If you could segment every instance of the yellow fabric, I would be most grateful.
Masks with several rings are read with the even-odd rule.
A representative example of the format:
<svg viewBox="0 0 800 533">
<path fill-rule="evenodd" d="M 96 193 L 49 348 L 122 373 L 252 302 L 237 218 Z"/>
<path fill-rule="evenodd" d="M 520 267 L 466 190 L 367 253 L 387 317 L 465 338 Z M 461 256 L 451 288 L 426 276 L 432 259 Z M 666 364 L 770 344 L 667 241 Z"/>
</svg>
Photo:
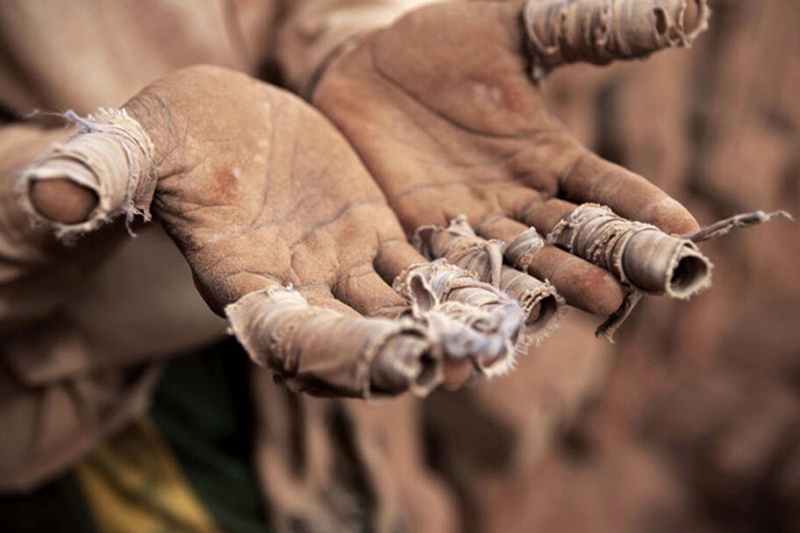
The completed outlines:
<svg viewBox="0 0 800 533">
<path fill-rule="evenodd" d="M 156 426 L 148 418 L 142 418 L 101 445 L 77 467 L 78 478 L 86 495 L 91 514 L 99 531 L 103 533 L 162 533 L 171 532 L 211 533 L 221 531 L 204 508 L 183 476 L 177 463 L 169 449 L 159 436 Z"/>
</svg>

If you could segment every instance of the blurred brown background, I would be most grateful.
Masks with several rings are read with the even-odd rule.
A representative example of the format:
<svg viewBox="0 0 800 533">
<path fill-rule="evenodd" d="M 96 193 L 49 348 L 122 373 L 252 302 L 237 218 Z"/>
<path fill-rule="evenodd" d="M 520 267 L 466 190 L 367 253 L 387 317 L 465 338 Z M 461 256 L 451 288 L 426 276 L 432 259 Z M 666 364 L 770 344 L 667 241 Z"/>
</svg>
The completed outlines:
<svg viewBox="0 0 800 533">
<path fill-rule="evenodd" d="M 572 310 L 560 332 L 524 358 L 513 375 L 454 394 L 438 394 L 426 404 L 433 461 L 458 491 L 466 531 L 541 532 L 584 531 L 753 531 L 800 532 L 800 234 L 795 223 L 780 220 L 703 245 L 715 265 L 713 288 L 687 303 L 648 297 L 616 335 L 616 345 L 590 338 L 596 322 Z M 602 68 L 575 66 L 556 71 L 543 85 L 553 110 L 588 144 L 604 156 L 646 176 L 690 208 L 702 225 L 745 211 L 785 209 L 797 216 L 800 209 L 800 5 L 797 0 L 712 0 L 711 29 L 689 50 L 665 51 L 648 60 Z"/>
</svg>

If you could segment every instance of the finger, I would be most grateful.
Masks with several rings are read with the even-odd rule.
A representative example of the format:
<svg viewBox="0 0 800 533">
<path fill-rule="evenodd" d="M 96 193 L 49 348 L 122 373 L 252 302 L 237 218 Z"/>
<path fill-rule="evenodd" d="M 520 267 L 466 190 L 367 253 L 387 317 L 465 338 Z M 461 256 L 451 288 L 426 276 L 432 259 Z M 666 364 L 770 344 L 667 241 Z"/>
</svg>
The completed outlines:
<svg viewBox="0 0 800 533">
<path fill-rule="evenodd" d="M 441 334 L 442 348 L 449 360 L 471 360 L 479 372 L 489 376 L 504 372 L 513 365 L 516 342 L 524 323 L 524 315 L 518 304 L 493 287 L 477 280 L 460 268 L 441 262 L 431 263 L 405 241 L 391 241 L 381 246 L 375 261 L 376 269 L 386 277 L 394 277 L 394 287 L 410 302 L 413 314 L 435 325 Z"/>
<path fill-rule="evenodd" d="M 505 244 L 497 240 L 488 241 L 477 236 L 464 218 L 459 218 L 452 221 L 447 228 L 425 227 L 420 229 L 415 236 L 415 243 L 431 258 L 444 258 L 472 273 L 479 279 L 501 290 L 520 304 L 526 317 L 523 343 L 539 342 L 551 333 L 559 324 L 555 319 L 563 302 L 552 285 L 517 271 L 503 263 L 503 255 Z"/>
<path fill-rule="evenodd" d="M 711 262 L 700 253 L 694 242 L 684 237 L 669 235 L 650 225 L 625 219 L 617 215 L 607 207 L 594 204 L 583 204 L 560 221 L 547 237 L 550 242 L 611 272 L 624 283 L 644 291 L 685 299 L 708 287 L 710 283 Z"/>
<path fill-rule="evenodd" d="M 536 203 L 530 205 L 520 213 L 519 219 L 523 224 L 535 228 L 541 235 L 546 236 L 555 228 L 558 223 L 577 209 L 577 205 L 573 203 L 556 198 L 545 201 Z"/>
<path fill-rule="evenodd" d="M 567 2 L 560 0 L 527 0 L 522 10 L 528 48 L 531 55 L 534 80 L 539 80 L 556 67 L 571 62 L 586 62 L 603 65 L 614 60 L 640 58 L 665 48 L 690 46 L 695 38 L 706 29 L 709 12 L 705 0 L 612 0 L 600 2 L 596 0 L 578 0 Z"/>
<path fill-rule="evenodd" d="M 545 197 L 541 188 L 531 186 L 531 184 L 522 184 L 515 183 L 499 185 L 497 193 L 497 202 L 500 207 L 499 212 L 508 214 L 510 218 L 518 219 L 520 214 L 530 209 L 531 206 L 541 204 L 552 195 Z M 537 165 L 536 161 L 529 162 L 521 158 L 522 163 L 520 168 L 527 169 L 527 164 Z"/>
<path fill-rule="evenodd" d="M 135 212 L 147 215 L 153 191 L 150 173 L 154 159 L 154 148 L 147 133 L 140 124 L 123 110 L 101 110 L 85 119 L 69 113 L 65 117 L 81 126 L 80 132 L 64 143 L 57 145 L 20 173 L 18 185 L 23 192 L 23 204 L 35 216 L 55 225 L 60 235 L 78 234 L 93 230 L 117 215 L 126 214 L 131 218 Z"/>
<path fill-rule="evenodd" d="M 516 342 L 524 323 L 524 314 L 519 304 L 495 288 L 476 279 L 460 268 L 440 260 L 410 268 L 395 280 L 395 288 L 410 301 L 413 315 L 434 328 L 439 336 L 443 352 L 451 359 L 470 359 L 479 371 L 489 376 L 504 372 L 513 366 Z"/>
<path fill-rule="evenodd" d="M 272 286 L 261 291 L 250 293 L 224 309 L 235 335 L 255 361 L 268 366 L 275 374 L 276 378 L 294 390 L 324 396 L 372 397 L 377 394 L 395 394 L 408 390 L 418 395 L 425 395 L 443 382 L 443 360 L 435 335 L 413 322 L 360 317 L 330 295 L 326 298 L 322 289 L 304 289 L 317 305 L 312 307 L 301 292 L 277 286 Z"/>
<path fill-rule="evenodd" d="M 619 166 L 604 160 L 586 149 L 576 150 L 574 160 L 567 166 L 569 170 L 558 176 L 563 198 L 576 203 L 595 203 L 609 206 L 616 213 L 625 218 L 655 225 L 663 231 L 672 234 L 689 234 L 699 230 L 699 225 L 692 215 L 682 205 L 646 179 Z"/>
<path fill-rule="evenodd" d="M 688 238 L 665 234 L 653 227 L 617 216 L 606 207 L 590 204 L 580 206 L 558 199 L 552 199 L 534 206 L 525 213 L 524 220 L 547 236 L 548 241 L 586 260 L 611 272 L 620 280 L 642 291 L 685 299 L 708 287 L 710 282 L 711 264 Z"/>
<path fill-rule="evenodd" d="M 443 371 L 444 379 L 441 387 L 446 390 L 455 390 L 460 388 L 474 379 L 476 375 L 475 368 L 472 362 L 468 360 L 462 359 L 455 360 L 446 358 Z"/>
<path fill-rule="evenodd" d="M 98 197 L 95 191 L 78 183 L 69 177 L 61 178 L 55 178 L 45 180 L 39 179 L 32 180 L 28 193 L 31 205 L 38 214 L 48 220 L 66 225 L 73 225 L 86 221 L 98 203 Z M 77 168 L 72 172 L 82 172 L 83 168 Z M 69 170 L 65 168 L 65 175 L 70 175 Z"/>
<path fill-rule="evenodd" d="M 365 264 L 348 272 L 345 277 L 337 282 L 333 288 L 333 294 L 336 299 L 346 304 L 365 316 L 395 318 L 408 309 L 408 302 L 393 289 L 373 268 L 372 264 Z"/>
<path fill-rule="evenodd" d="M 310 306 L 315 307 L 325 308 L 345 316 L 355 318 L 359 318 L 364 316 L 352 307 L 334 297 L 331 290 L 326 286 L 319 285 L 307 286 L 300 286 L 295 289 L 289 288 L 289 290 L 296 290 L 306 301 Z"/>
<path fill-rule="evenodd" d="M 624 292 L 619 282 L 612 274 L 573 255 L 550 245 L 536 245 L 532 244 L 509 259 L 514 266 L 536 278 L 549 281 L 569 304 L 592 313 L 602 315 L 610 315 L 620 307 L 624 298 Z M 498 217 L 483 224 L 478 228 L 478 233 L 488 238 L 492 238 L 512 243 L 530 228 L 526 225 L 513 220 Z"/>
<path fill-rule="evenodd" d="M 379 248 L 374 261 L 374 268 L 387 283 L 393 283 L 397 277 L 411 266 L 429 262 L 426 258 L 405 240 L 398 239 L 382 242 Z"/>
<path fill-rule="evenodd" d="M 441 324 L 441 320 L 435 320 L 425 324 L 418 323 L 420 330 L 428 332 L 430 348 L 424 354 L 417 335 L 407 335 L 389 340 L 386 348 L 380 351 L 372 365 L 370 387 L 373 394 L 399 393 L 408 390 L 419 396 L 423 396 L 438 386 L 451 390 L 461 387 L 475 376 L 476 361 L 468 357 L 454 357 L 442 348 L 442 332 L 437 330 L 437 324 Z M 333 293 L 320 286 L 300 288 L 300 293 L 311 306 L 328 309 L 347 317 L 360 318 L 359 311 L 334 297 Z M 492 368 L 500 363 L 496 357 L 480 357 L 477 361 L 487 361 L 479 364 L 479 369 Z M 403 302 L 403 310 L 408 310 L 408 302 L 381 280 L 378 280 Z M 461 330 L 466 330 L 466 326 L 462 326 Z"/>
<path fill-rule="evenodd" d="M 542 281 L 504 265 L 502 272 L 500 287 L 510 297 L 519 302 L 526 314 L 525 331 L 526 338 L 524 342 L 538 344 L 559 328 L 559 318 L 564 308 L 565 300 L 558 293 L 554 286 L 546 281 Z"/>
</svg>

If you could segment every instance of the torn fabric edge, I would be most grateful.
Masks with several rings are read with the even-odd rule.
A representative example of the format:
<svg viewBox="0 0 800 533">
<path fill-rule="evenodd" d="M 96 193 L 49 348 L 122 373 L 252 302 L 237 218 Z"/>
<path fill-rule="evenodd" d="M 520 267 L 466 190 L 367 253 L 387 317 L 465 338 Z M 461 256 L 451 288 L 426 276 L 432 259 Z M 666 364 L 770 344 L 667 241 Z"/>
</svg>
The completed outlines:
<svg viewBox="0 0 800 533">
<path fill-rule="evenodd" d="M 694 40 L 708 28 L 709 9 L 705 0 L 574 0 L 567 2 L 560 0 L 528 0 L 522 9 L 522 19 L 531 61 L 531 76 L 535 82 L 542 81 L 551 70 L 565 63 L 580 61 L 601 65 L 620 59 L 643 58 L 661 49 L 672 47 L 690 47 Z M 685 17 L 691 2 L 698 10 L 696 24 L 690 28 L 685 28 Z"/>
<path fill-rule="evenodd" d="M 622 284 L 625 294 L 621 307 L 609 316 L 596 330 L 595 335 L 612 341 L 614 333 L 628 317 L 641 298 L 643 292 L 653 294 L 664 294 L 681 299 L 686 299 L 710 286 L 712 265 L 688 239 L 668 235 L 652 225 L 628 220 L 618 216 L 609 207 L 596 204 L 583 204 L 555 225 L 547 237 L 547 241 L 612 273 Z"/>
<path fill-rule="evenodd" d="M 537 321 L 528 323 L 528 336 L 537 347 L 559 328 L 562 317 L 566 314 L 567 308 L 565 300 L 548 280 L 541 280 L 526 274 L 526 276 L 537 281 L 542 285 L 532 287 L 529 294 L 519 294 L 509 280 L 505 280 L 502 287 L 511 296 L 522 303 L 524 309 L 531 310 L 529 306 L 538 305 Z M 507 244 L 505 251 L 505 257 L 512 266 L 519 271 L 520 275 L 527 272 L 536 254 L 545 245 L 545 241 L 535 228 L 529 227 L 513 241 Z M 516 272 L 516 270 L 505 267 L 511 271 Z M 525 302 L 530 302 L 527 306 Z"/>
<path fill-rule="evenodd" d="M 535 255 L 545 244 L 543 237 L 539 234 L 535 228 L 531 227 L 522 233 L 513 241 L 508 244 L 505 251 L 505 256 L 511 264 L 523 271 L 527 271 L 533 261 Z"/>
<path fill-rule="evenodd" d="M 679 236 L 669 235 L 648 224 L 626 220 L 616 215 L 608 207 L 595 204 L 583 204 L 557 224 L 548 236 L 548 241 L 613 273 L 620 279 L 626 292 L 623 304 L 598 327 L 596 335 L 611 341 L 614 333 L 627 318 L 644 293 L 665 294 L 683 300 L 711 286 L 712 263 L 700 253 L 695 243 L 724 236 L 734 230 L 758 225 L 780 217 L 794 220 L 789 213 L 782 211 L 768 213 L 761 211 L 737 215 L 712 224 L 689 235 Z M 651 282 L 644 288 L 635 284 L 636 279 L 647 279 Z M 657 263 L 654 268 L 646 263 Z M 652 285 L 654 281 L 663 285 Z"/>
<path fill-rule="evenodd" d="M 623 288 L 625 289 L 625 293 L 622 304 L 615 312 L 608 316 L 606 320 L 595 330 L 595 337 L 604 338 L 610 342 L 614 342 L 613 336 L 620 326 L 625 322 L 632 312 L 643 296 L 641 292 L 628 286 Z"/>
<path fill-rule="evenodd" d="M 246 295 L 224 309 L 231 329 L 254 362 L 269 367 L 275 374 L 277 380 L 286 383 L 292 390 L 322 396 L 347 396 L 367 399 L 386 394 L 396 394 L 408 390 L 418 396 L 425 396 L 443 382 L 442 355 L 436 344 L 436 338 L 422 325 L 410 319 L 353 318 L 325 308 L 310 306 L 300 293 L 290 288 L 273 287 Z"/>
<path fill-rule="evenodd" d="M 150 220 L 150 205 L 156 189 L 155 164 L 155 149 L 147 133 L 138 121 L 131 117 L 125 109 L 100 108 L 95 114 L 82 118 L 70 110 L 62 116 L 80 127 L 79 132 L 64 143 L 57 144 L 27 167 L 18 172 L 16 190 L 23 208 L 36 223 L 48 225 L 54 229 L 57 237 L 66 240 L 96 229 L 124 212 L 129 229 L 134 216 L 139 214 L 146 220 Z M 99 201 L 85 222 L 76 224 L 65 224 L 47 219 L 38 213 L 30 198 L 29 192 L 33 182 L 50 179 L 67 179 L 94 192 Z"/>
<path fill-rule="evenodd" d="M 779 217 L 794 221 L 792 215 L 786 211 L 780 210 L 781 211 L 770 212 L 758 211 L 750 213 L 740 214 L 720 221 L 710 225 L 684 237 L 696 243 L 704 242 L 708 240 L 715 239 L 725 235 L 735 230 L 759 225 Z"/>
<path fill-rule="evenodd" d="M 667 234 L 652 225 L 628 220 L 618 216 L 607 206 L 587 203 L 581 205 L 557 224 L 548 235 L 547 241 L 614 274 L 622 284 L 650 294 L 665 294 L 673 298 L 687 299 L 710 286 L 712 265 L 691 240 Z"/>
<path fill-rule="evenodd" d="M 487 377 L 505 374 L 515 367 L 516 344 L 524 322 L 524 314 L 518 303 L 493 287 L 476 279 L 461 268 L 441 259 L 428 263 L 411 266 L 398 276 L 393 287 L 411 303 L 411 314 L 418 320 L 431 326 L 430 330 L 436 334 L 434 341 L 439 343 L 447 357 L 454 359 L 470 359 L 477 372 Z"/>
<path fill-rule="evenodd" d="M 565 315 L 567 309 L 564 298 L 559 294 L 554 286 L 547 281 L 541 281 L 526 274 L 504 265 L 502 271 L 502 276 L 500 289 L 511 298 L 519 303 L 526 316 L 525 327 L 519 338 L 517 348 L 518 352 L 526 354 L 531 346 L 539 346 L 561 327 L 561 318 Z M 530 283 L 531 279 L 537 280 L 535 284 Z"/>
<path fill-rule="evenodd" d="M 413 242 L 420 252 L 432 259 L 442 257 L 469 272 L 479 279 L 484 280 L 520 304 L 525 314 L 525 327 L 517 342 L 517 353 L 525 354 L 531 344 L 538 346 L 560 326 L 560 319 L 566 310 L 563 299 L 549 282 L 539 280 L 504 264 L 504 256 L 509 257 L 509 248 L 499 240 L 485 240 L 478 236 L 463 215 L 452 220 L 447 228 L 431 226 L 422 227 L 416 232 Z M 527 247 L 526 240 L 518 249 Z"/>
</svg>

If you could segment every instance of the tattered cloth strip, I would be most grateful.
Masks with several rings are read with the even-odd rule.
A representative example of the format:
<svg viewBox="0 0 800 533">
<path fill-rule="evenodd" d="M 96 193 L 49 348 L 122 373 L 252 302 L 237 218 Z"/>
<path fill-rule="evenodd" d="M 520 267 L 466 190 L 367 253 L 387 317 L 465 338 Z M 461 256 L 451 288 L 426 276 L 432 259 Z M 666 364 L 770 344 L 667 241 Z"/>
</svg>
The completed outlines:
<svg viewBox="0 0 800 533">
<path fill-rule="evenodd" d="M 468 358 L 479 373 L 488 376 L 506 373 L 514 364 L 514 345 L 525 318 L 517 303 L 489 285 L 479 282 L 457 267 L 440 261 L 411 267 L 397 278 L 394 288 L 409 301 L 409 309 L 396 319 L 350 317 L 329 309 L 310 306 L 300 293 L 290 288 L 275 287 L 248 294 L 224 309 L 233 331 L 254 361 L 268 366 L 279 380 L 294 390 L 322 396 L 372 397 L 409 391 L 423 397 L 444 382 L 444 360 Z"/>
<path fill-rule="evenodd" d="M 696 245 L 689 239 L 666 234 L 653 225 L 628 220 L 618 216 L 608 207 L 595 204 L 583 204 L 558 223 L 548 236 L 548 241 L 612 273 L 623 283 L 643 292 L 668 295 L 675 298 L 686 299 L 709 286 L 712 266 L 710 261 L 702 255 Z"/>
<path fill-rule="evenodd" d="M 760 224 L 778 216 L 792 217 L 782 211 L 771 213 L 758 212 L 734 216 L 687 236 L 677 236 L 666 234 L 654 226 L 625 219 L 617 215 L 608 207 L 595 204 L 583 204 L 558 223 L 548 235 L 549 242 L 613 273 L 629 291 L 621 308 L 597 329 L 597 335 L 609 338 L 627 317 L 643 293 L 662 294 L 681 299 L 686 299 L 711 286 L 712 263 L 699 251 L 695 243 L 724 235 L 735 229 Z"/>
<path fill-rule="evenodd" d="M 155 191 L 156 181 L 153 171 L 155 152 L 152 142 L 142 126 L 123 109 L 100 109 L 94 114 L 83 119 L 72 112 L 65 113 L 65 118 L 79 125 L 80 131 L 65 143 L 54 146 L 39 159 L 21 171 L 18 177 L 17 190 L 24 208 L 38 221 L 52 225 L 58 237 L 67 238 L 93 230 L 124 212 L 129 223 L 137 213 L 149 220 L 150 216 L 149 208 Z M 66 179 L 94 192 L 97 197 L 97 204 L 87 220 L 76 224 L 64 224 L 44 219 L 31 202 L 29 192 L 34 181 Z"/>
<path fill-rule="evenodd" d="M 746 228 L 764 223 L 778 217 L 782 217 L 793 221 L 794 219 L 789 212 L 783 210 L 769 213 L 762 211 L 737 215 L 710 225 L 692 234 L 686 236 L 686 238 L 696 243 L 702 242 L 720 237 L 725 235 L 736 229 Z"/>
<path fill-rule="evenodd" d="M 332 310 L 310 306 L 300 293 L 290 288 L 272 288 L 247 295 L 225 309 L 233 332 L 255 362 L 268 366 L 274 373 L 277 381 L 283 382 L 293 390 L 323 396 L 371 397 L 376 393 L 396 393 L 407 389 L 418 395 L 427 394 L 443 381 L 441 365 L 442 351 L 428 337 L 423 327 L 412 320 L 364 319 L 345 316 Z"/>
<path fill-rule="evenodd" d="M 532 65 L 532 77 L 537 81 L 543 79 L 547 73 L 562 64 L 578 61 L 584 61 L 596 64 L 605 64 L 614 60 L 640 58 L 667 47 L 689 46 L 707 27 L 707 20 L 710 12 L 705 0 L 528 0 L 522 10 Z"/>
<path fill-rule="evenodd" d="M 564 301 L 549 282 L 539 280 L 516 270 L 503 263 L 504 252 L 508 253 L 505 244 L 497 240 L 486 240 L 479 237 L 470 226 L 464 216 L 453 219 L 447 228 L 430 226 L 420 228 L 414 238 L 414 244 L 423 254 L 430 258 L 445 258 L 450 262 L 470 272 L 478 278 L 487 282 L 520 303 L 526 315 L 525 328 L 519 340 L 517 348 L 520 353 L 526 353 L 530 343 L 539 344 L 558 328 L 559 319 L 564 309 Z"/>
<path fill-rule="evenodd" d="M 399 275 L 394 283 L 394 288 L 412 304 L 408 314 L 418 322 L 427 325 L 427 331 L 441 347 L 446 356 L 456 359 L 470 357 L 476 370 L 481 374 L 488 377 L 504 374 L 513 368 L 516 349 L 525 320 L 525 315 L 518 302 L 511 298 L 495 287 L 478 280 L 461 268 L 443 259 L 411 267 Z M 463 332 L 463 325 L 468 325 L 471 331 Z"/>
</svg>

